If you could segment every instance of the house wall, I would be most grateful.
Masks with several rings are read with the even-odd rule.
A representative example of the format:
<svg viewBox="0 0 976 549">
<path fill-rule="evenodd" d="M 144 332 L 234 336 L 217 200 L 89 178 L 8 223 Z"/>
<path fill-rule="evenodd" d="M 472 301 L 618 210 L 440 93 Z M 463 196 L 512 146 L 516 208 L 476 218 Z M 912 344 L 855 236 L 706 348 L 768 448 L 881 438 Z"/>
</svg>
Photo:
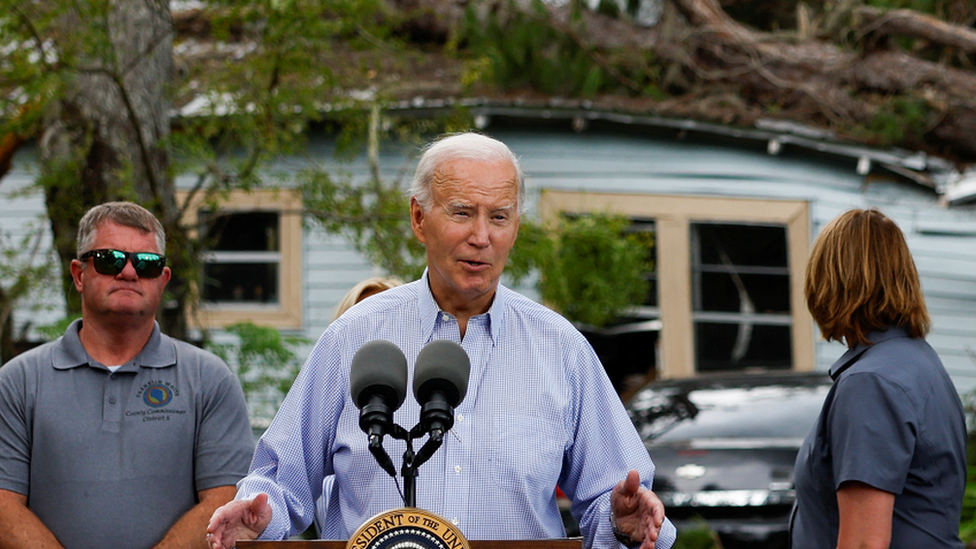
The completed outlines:
<svg viewBox="0 0 976 549">
<path fill-rule="evenodd" d="M 704 139 L 642 136 L 635 132 L 625 133 L 588 130 L 580 133 L 527 130 L 523 128 L 489 128 L 485 130 L 508 144 L 524 160 L 530 193 L 536 196 L 543 189 L 621 193 L 801 200 L 809 203 L 811 241 L 828 222 L 847 209 L 877 207 L 898 223 L 906 235 L 918 268 L 934 326 L 928 340 L 936 349 L 961 392 L 971 392 L 976 386 L 976 207 L 972 205 L 943 208 L 935 192 L 916 184 L 874 174 L 863 176 L 856 174 L 856 160 L 810 156 L 808 152 L 788 149 L 773 157 L 758 147 L 737 147 Z M 822 342 L 816 333 L 815 368 L 824 371 L 846 350 L 841 344 Z"/>
<path fill-rule="evenodd" d="M 544 189 L 580 192 L 719 197 L 803 201 L 808 204 L 809 234 L 811 241 L 831 218 L 852 207 L 878 207 L 895 220 L 905 232 L 919 269 L 934 327 L 928 341 L 935 347 L 961 392 L 966 393 L 976 388 L 976 204 L 943 208 L 934 190 L 873 172 L 866 177 L 856 174 L 856 160 L 821 156 L 787 147 L 776 156 L 768 155 L 762 145 L 711 140 L 698 136 L 631 128 L 590 128 L 579 133 L 554 125 L 492 123 L 483 130 L 507 143 L 522 160 L 526 171 L 530 215 L 537 215 L 540 197 Z M 315 340 L 329 324 L 336 305 L 348 289 L 365 278 L 381 274 L 340 237 L 312 228 L 305 231 L 303 241 L 303 304 L 301 329 L 289 331 Z M 43 222 L 44 208 L 39 194 L 0 200 L 0 232 L 16 237 L 27 222 Z M 384 178 L 398 178 L 408 185 L 416 148 L 392 146 L 381 154 Z M 0 192 L 5 195 L 32 181 L 30 152 L 18 156 L 13 172 L 1 181 Z M 813 368 L 824 371 L 845 349 L 838 343 L 824 344 L 814 332 Z M 60 318 L 57 293 L 48 292 L 42 300 L 56 305 L 52 312 L 18 311 L 15 322 L 40 324 Z M 331 162 L 331 141 L 314 138 L 309 149 L 309 160 Z M 367 172 L 363 157 L 340 168 L 350 178 L 365 179 Z M 535 289 L 526 286 L 517 289 L 537 299 Z"/>
<path fill-rule="evenodd" d="M 20 251 L 19 261 L 25 261 L 30 255 L 29 250 L 23 247 L 24 239 L 36 233 L 40 235 L 39 249 L 32 259 L 32 265 L 51 265 L 50 275 L 22 302 L 26 305 L 14 310 L 15 338 L 26 331 L 29 338 L 36 339 L 36 331 L 30 328 L 54 323 L 65 316 L 62 294 L 57 291 L 61 283 L 57 269 L 57 258 L 53 251 L 53 241 L 42 193 L 29 191 L 36 176 L 34 148 L 28 147 L 16 156 L 7 175 L 0 180 L 0 254 L 0 261 L 8 262 L 7 251 L 15 249 Z M 3 283 L 6 288 L 8 283 L 5 279 Z"/>
</svg>

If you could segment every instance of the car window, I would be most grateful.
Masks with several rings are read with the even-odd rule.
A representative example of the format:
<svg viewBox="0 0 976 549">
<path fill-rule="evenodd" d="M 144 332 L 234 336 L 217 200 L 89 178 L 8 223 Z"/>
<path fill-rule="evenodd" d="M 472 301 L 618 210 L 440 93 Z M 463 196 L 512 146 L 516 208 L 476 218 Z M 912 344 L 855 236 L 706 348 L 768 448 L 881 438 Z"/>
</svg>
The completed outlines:
<svg viewBox="0 0 976 549">
<path fill-rule="evenodd" d="M 708 438 L 783 439 L 802 439 L 809 431 L 819 413 L 829 385 L 814 386 L 775 386 L 714 388 L 681 392 L 673 389 L 638 393 L 631 405 L 632 418 L 644 440 L 659 443 Z"/>
</svg>

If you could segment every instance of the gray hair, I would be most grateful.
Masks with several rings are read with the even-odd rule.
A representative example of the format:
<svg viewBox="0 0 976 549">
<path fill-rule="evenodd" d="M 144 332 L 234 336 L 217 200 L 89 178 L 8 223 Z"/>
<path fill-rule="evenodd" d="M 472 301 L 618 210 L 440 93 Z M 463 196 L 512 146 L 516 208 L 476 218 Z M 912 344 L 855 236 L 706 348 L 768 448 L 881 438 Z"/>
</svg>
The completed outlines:
<svg viewBox="0 0 976 549">
<path fill-rule="evenodd" d="M 518 187 L 517 206 L 520 215 L 524 213 L 525 203 L 525 194 L 524 173 L 518 158 L 505 144 L 497 140 L 475 132 L 465 132 L 445 135 L 426 146 L 419 161 L 410 189 L 411 197 L 415 199 L 424 211 L 429 211 L 433 200 L 433 181 L 438 171 L 443 165 L 456 160 L 468 160 L 488 162 L 510 161 L 516 171 Z"/>
<path fill-rule="evenodd" d="M 157 218 L 150 212 L 137 203 L 121 202 L 109 202 L 91 208 L 82 218 L 79 223 L 76 245 L 78 256 L 90 251 L 95 240 L 97 228 L 104 222 L 108 221 L 119 225 L 133 228 L 148 234 L 154 234 L 159 254 L 165 255 L 165 230 Z"/>
</svg>

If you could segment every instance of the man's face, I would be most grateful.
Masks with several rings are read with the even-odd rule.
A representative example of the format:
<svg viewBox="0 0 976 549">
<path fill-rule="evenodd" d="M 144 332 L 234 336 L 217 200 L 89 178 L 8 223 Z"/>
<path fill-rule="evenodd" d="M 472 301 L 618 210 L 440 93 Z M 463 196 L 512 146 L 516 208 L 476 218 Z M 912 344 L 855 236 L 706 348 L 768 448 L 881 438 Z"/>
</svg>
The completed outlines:
<svg viewBox="0 0 976 549">
<path fill-rule="evenodd" d="M 516 170 L 510 161 L 486 162 L 467 160 L 455 160 L 440 168 L 434 178 L 431 209 L 425 213 L 415 200 L 411 202 L 412 227 L 417 238 L 425 244 L 431 289 L 440 306 L 450 312 L 475 309 L 477 315 L 487 310 L 517 235 L 519 225 L 518 206 L 518 186 Z"/>
<path fill-rule="evenodd" d="M 81 295 L 84 315 L 154 317 L 159 306 L 164 288 L 171 276 L 170 268 L 164 268 L 162 275 L 156 278 L 142 278 L 137 275 L 131 261 L 127 261 L 124 269 L 117 275 L 105 275 L 97 273 L 90 258 L 84 261 L 72 260 L 71 267 L 74 284 Z M 159 252 L 154 234 L 144 233 L 137 229 L 104 221 L 95 230 L 95 240 L 91 249 L 112 249 L 129 252 Z"/>
</svg>

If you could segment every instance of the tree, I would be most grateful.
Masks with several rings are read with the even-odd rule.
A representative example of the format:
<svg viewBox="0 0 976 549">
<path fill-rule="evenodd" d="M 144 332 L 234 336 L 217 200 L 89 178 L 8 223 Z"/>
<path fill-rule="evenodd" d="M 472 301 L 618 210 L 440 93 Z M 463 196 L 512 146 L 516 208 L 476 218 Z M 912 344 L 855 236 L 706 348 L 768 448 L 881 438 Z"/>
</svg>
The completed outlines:
<svg viewBox="0 0 976 549">
<path fill-rule="evenodd" d="M 380 144 L 471 125 L 462 108 L 440 120 L 400 117 L 385 106 L 419 95 L 430 98 L 545 98 L 555 95 L 598 108 L 753 126 L 771 120 L 813 126 L 822 134 L 869 144 L 917 149 L 966 163 L 976 156 L 975 9 L 966 1 L 915 1 L 919 7 L 942 11 L 943 19 L 904 8 L 909 0 L 791 0 L 758 10 L 753 0 L 655 0 L 661 11 L 654 27 L 641 26 L 626 11 L 642 2 L 604 1 L 596 11 L 581 8 L 583 1 L 487 0 L 466 5 L 444 0 L 279 0 L 264 2 L 212 0 L 173 16 L 165 0 L 128 1 L 0 0 L 0 49 L 0 175 L 16 147 L 36 137 L 44 160 L 43 185 L 65 279 L 77 219 L 87 207 L 108 199 L 131 198 L 151 207 L 165 223 L 175 278 L 162 320 L 168 333 L 183 336 L 192 280 L 198 280 L 200 251 L 208 246 L 181 222 L 188 202 L 175 202 L 175 176 L 195 178 L 189 197 L 215 206 L 230 191 L 274 184 L 262 171 L 267 161 L 282 155 L 300 156 L 308 131 L 340 131 L 341 150 L 368 150 L 372 160 Z M 400 276 L 417 273 L 420 251 L 405 229 L 405 201 L 399 181 L 382 181 L 376 172 L 366 184 L 341 179 L 327 166 L 310 164 L 299 178 L 313 220 L 332 232 L 342 232 L 377 264 Z M 77 310 L 77 298 L 66 284 L 69 310 Z"/>
<path fill-rule="evenodd" d="M 238 323 L 227 327 L 227 332 L 236 338 L 236 343 L 211 343 L 208 348 L 234 369 L 241 382 L 250 417 L 270 422 L 301 369 L 302 359 L 294 352 L 297 346 L 312 342 L 302 337 L 285 337 L 278 330 L 249 323 Z"/>
<path fill-rule="evenodd" d="M 582 327 L 600 328 L 619 320 L 628 309 L 643 302 L 648 292 L 645 274 L 654 270 L 646 234 L 626 233 L 631 220 L 612 214 L 595 214 L 590 216 L 562 218 L 543 225 L 523 220 L 507 271 L 517 283 L 535 271 L 541 274 L 537 284 L 542 301 Z"/>
<path fill-rule="evenodd" d="M 465 27 L 483 74 L 509 91 L 547 88 L 546 75 L 571 75 L 554 81 L 563 88 L 553 91 L 575 95 L 587 94 L 592 107 L 634 111 L 751 127 L 764 120 L 788 121 L 818 129 L 821 135 L 884 147 L 901 147 L 943 155 L 954 161 L 972 162 L 976 157 L 976 74 L 973 70 L 976 52 L 976 7 L 958 2 L 956 24 L 908 9 L 885 10 L 871 4 L 890 6 L 893 2 L 849 0 L 775 3 L 779 17 L 791 6 L 796 16 L 778 22 L 758 19 L 755 1 L 735 0 L 664 0 L 662 14 L 655 27 L 638 26 L 624 14 L 613 16 L 577 9 L 577 3 L 499 2 L 485 15 L 470 8 L 466 16 L 458 10 L 442 18 L 444 30 Z M 763 31 L 735 20 L 721 6 L 741 6 L 741 15 L 752 15 L 751 23 L 767 27 Z M 550 33 L 546 49 L 533 43 L 532 27 Z M 581 54 L 589 58 L 589 71 L 578 70 Z"/>
<path fill-rule="evenodd" d="M 369 0 L 245 2 L 214 0 L 208 3 L 207 34 L 247 54 L 247 64 L 229 55 L 214 57 L 197 65 L 174 68 L 186 73 L 174 80 L 173 48 L 176 29 L 167 0 L 112 2 L 107 0 L 19 2 L 15 0 L 0 0 L 0 24 L 9 54 L 0 65 L 0 167 L 8 166 L 10 156 L 29 138 L 36 137 L 43 167 L 38 182 L 44 191 L 51 228 L 62 265 L 64 291 L 70 315 L 80 310 L 80 302 L 71 285 L 68 265 L 74 257 L 74 237 L 80 217 L 91 206 L 112 199 L 136 200 L 156 213 L 167 232 L 167 256 L 174 274 L 160 319 L 165 331 L 177 337 L 186 336 L 187 305 L 192 302 L 190 281 L 198 279 L 200 251 L 209 244 L 194 236 L 197 230 L 182 223 L 185 208 L 201 194 L 205 204 L 215 204 L 232 189 L 246 190 L 270 183 L 258 175 L 263 162 L 278 155 L 298 153 L 309 125 L 320 120 L 322 105 L 332 100 L 345 101 L 340 82 L 351 75 L 336 73 L 321 62 L 329 53 L 336 36 L 357 43 L 384 42 L 383 3 Z M 191 116 L 173 120 L 171 103 L 199 84 L 203 89 L 196 96 L 202 105 Z M 191 173 L 197 180 L 185 201 L 177 205 L 174 175 Z"/>
<path fill-rule="evenodd" d="M 168 107 L 163 94 L 172 59 L 168 1 L 120 3 L 94 1 L 85 3 L 4 2 L 3 33 L 16 41 L 6 45 L 13 53 L 3 65 L 3 84 L 13 84 L 12 100 L 22 105 L 8 125 L 5 137 L 9 147 L 32 131 L 37 137 L 41 168 L 39 183 L 44 189 L 55 246 L 63 265 L 63 285 L 72 313 L 81 305 L 72 291 L 68 264 L 74 256 L 74 238 L 79 217 L 88 206 L 111 199 L 131 198 L 151 206 L 167 224 L 176 212 L 166 150 L 157 144 L 169 134 Z"/>
</svg>

